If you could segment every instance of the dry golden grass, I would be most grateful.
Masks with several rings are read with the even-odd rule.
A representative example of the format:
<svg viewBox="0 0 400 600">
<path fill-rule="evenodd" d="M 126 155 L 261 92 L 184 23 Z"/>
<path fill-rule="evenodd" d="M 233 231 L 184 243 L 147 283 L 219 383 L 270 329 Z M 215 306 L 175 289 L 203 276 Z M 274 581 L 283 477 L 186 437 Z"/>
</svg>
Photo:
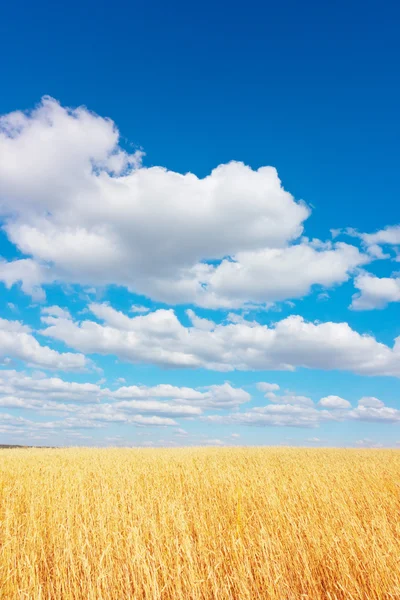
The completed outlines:
<svg viewBox="0 0 400 600">
<path fill-rule="evenodd" d="M 271 600 L 368 599 L 400 598 L 400 452 L 382 450 L 228 449 L 129 450 L 68 449 L 64 450 L 4 450 L 0 454 L 0 599 L 59 600 L 122 600 L 127 599 L 176 600 L 209 599 Z"/>
</svg>

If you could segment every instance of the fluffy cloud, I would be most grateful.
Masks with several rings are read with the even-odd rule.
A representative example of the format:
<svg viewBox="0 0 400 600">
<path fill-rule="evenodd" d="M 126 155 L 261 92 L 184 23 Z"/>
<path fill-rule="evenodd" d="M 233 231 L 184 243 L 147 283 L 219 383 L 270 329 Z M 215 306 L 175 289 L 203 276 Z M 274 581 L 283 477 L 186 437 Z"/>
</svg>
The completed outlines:
<svg viewBox="0 0 400 600">
<path fill-rule="evenodd" d="M 400 421 L 400 410 L 388 407 L 380 400 L 374 397 L 364 397 L 359 400 L 357 408 L 350 411 L 349 410 L 348 417 L 352 419 L 369 422 L 380 422 L 395 423 Z"/>
<path fill-rule="evenodd" d="M 359 400 L 358 405 L 359 407 L 372 408 L 380 408 L 384 407 L 384 403 L 380 400 L 378 398 L 372 397 L 363 397 Z"/>
<path fill-rule="evenodd" d="M 381 259 L 390 258 L 391 255 L 384 252 L 382 247 L 394 247 L 396 252 L 396 246 L 400 245 L 400 225 L 396 225 L 394 226 L 388 226 L 385 228 L 374 233 L 362 233 L 352 228 L 348 228 L 342 232 L 352 237 L 359 238 L 362 242 L 362 244 L 366 251 L 372 258 Z M 332 234 L 334 238 L 343 231 L 340 230 L 333 230 Z"/>
<path fill-rule="evenodd" d="M 81 383 L 65 381 L 57 377 L 47 377 L 40 374 L 34 376 L 30 376 L 14 370 L 0 370 L 0 395 L 13 396 L 26 399 L 66 400 L 73 402 L 98 402 L 104 393 L 100 386 L 90 383 Z"/>
<path fill-rule="evenodd" d="M 266 406 L 254 408 L 246 412 L 240 413 L 234 413 L 226 416 L 218 415 L 212 415 L 202 418 L 207 422 L 217 424 L 254 426 L 263 427 L 268 426 L 281 427 L 285 426 L 292 427 L 311 428 L 318 427 L 321 421 L 333 420 L 335 418 L 328 411 L 318 410 L 312 407 L 306 406 L 287 404 L 271 404 Z"/>
<path fill-rule="evenodd" d="M 383 402 L 375 398 L 364 397 L 359 402 L 357 408 L 353 409 L 348 401 L 336 396 L 328 396 L 320 400 L 317 406 L 309 405 L 305 403 L 287 403 L 269 404 L 265 406 L 251 408 L 245 412 L 237 412 L 226 415 L 209 415 L 201 418 L 204 421 L 216 424 L 237 425 L 250 425 L 262 427 L 267 426 L 284 426 L 306 428 L 318 427 L 322 422 L 333 421 L 340 422 L 348 420 L 355 420 L 367 422 L 396 423 L 400 422 L 400 410 L 385 406 Z"/>
<path fill-rule="evenodd" d="M 362 421 L 371 422 L 381 422 L 396 423 L 400 421 L 400 410 L 384 406 L 380 408 L 371 408 L 359 406 L 357 408 L 349 412 L 349 418 Z"/>
<path fill-rule="evenodd" d="M 356 268 L 371 259 L 349 244 L 302 240 L 298 242 L 310 211 L 304 203 L 298 202 L 283 188 L 274 167 L 262 167 L 255 171 L 241 163 L 235 162 L 219 166 L 202 180 L 190 173 L 183 175 L 161 167 L 143 168 L 140 153 L 128 154 L 118 146 L 119 133 L 112 121 L 100 117 L 83 108 L 73 110 L 64 108 L 51 98 L 44 98 L 39 106 L 30 113 L 14 112 L 0 118 L 0 213 L 5 219 L 4 230 L 10 240 L 27 258 L 0 263 L 0 279 L 8 286 L 21 281 L 23 290 L 39 299 L 43 294 L 40 285 L 57 281 L 94 285 L 119 284 L 137 292 L 168 303 L 192 303 L 209 307 L 238 307 L 250 302 L 263 304 L 309 293 L 313 285 L 328 287 L 344 282 Z"/>
<path fill-rule="evenodd" d="M 380 309 L 385 307 L 392 302 L 400 302 L 400 277 L 394 278 L 380 278 L 370 274 L 365 273 L 356 277 L 355 282 L 355 286 L 360 292 L 354 295 L 351 307 L 355 310 L 359 310 Z"/>
<path fill-rule="evenodd" d="M 340 397 L 333 395 L 322 397 L 318 403 L 322 407 L 330 409 L 344 409 L 351 408 L 351 403 L 346 400 Z"/>
<path fill-rule="evenodd" d="M 359 234 L 360 238 L 369 246 L 374 245 L 400 245 L 400 224 L 395 226 L 389 226 L 375 233 L 370 234 L 364 233 Z"/>
<path fill-rule="evenodd" d="M 0 375 L 0 432 L 18 439 L 23 433 L 30 436 L 44 433 L 55 436 L 82 429 L 103 429 L 112 424 L 139 427 L 177 427 L 177 419 L 194 419 L 210 424 L 224 424 L 234 426 L 287 427 L 314 428 L 324 422 L 353 420 L 388 423 L 400 422 L 400 411 L 386 406 L 379 399 L 372 397 L 361 398 L 356 409 L 352 409 L 349 402 L 337 396 L 328 396 L 321 399 L 316 406 L 309 397 L 288 394 L 274 397 L 266 406 L 251 406 L 241 413 L 239 405 L 250 401 L 249 394 L 239 388 L 234 388 L 228 384 L 210 386 L 196 389 L 162 384 L 154 386 L 125 386 L 114 390 L 89 383 L 68 382 L 57 378 L 49 378 L 40 373 L 31 375 L 11 370 L 1 370 Z M 1 412 L 1 409 L 22 409 L 36 412 L 48 418 L 52 417 L 52 421 L 35 421 Z M 203 414 L 220 409 L 237 409 L 230 413 Z M 184 435 L 184 430 L 178 427 L 174 434 Z M 237 433 L 230 437 L 238 437 Z"/>
<path fill-rule="evenodd" d="M 30 259 L 21 259 L 8 262 L 0 259 L 0 280 L 5 284 L 7 288 L 11 288 L 15 284 L 21 282 L 21 287 L 24 293 L 31 295 L 35 301 L 43 301 L 46 297 L 41 285 L 53 281 L 49 268 L 47 266 L 40 264 L 29 258 Z"/>
<path fill-rule="evenodd" d="M 291 394 L 278 395 L 273 392 L 267 392 L 264 396 L 274 403 L 289 404 L 301 405 L 306 406 L 313 406 L 314 404 L 311 398 L 306 396 Z"/>
<path fill-rule="evenodd" d="M 48 369 L 73 370 L 83 370 L 88 364 L 87 359 L 81 354 L 77 354 L 69 352 L 63 353 L 58 352 L 46 346 L 42 346 L 31 333 L 30 328 L 17 321 L 9 321 L 5 319 L 0 319 L 0 358 L 7 358 L 9 357 L 25 361 L 30 365 Z"/>
<path fill-rule="evenodd" d="M 279 384 L 264 382 L 259 382 L 258 384 L 257 382 L 257 387 L 260 391 L 268 393 L 273 393 L 279 390 L 280 388 Z"/>
<path fill-rule="evenodd" d="M 260 303 L 271 303 L 289 298 L 298 298 L 308 294 L 313 285 L 328 287 L 344 282 L 355 269 L 369 261 L 368 256 L 361 254 L 356 247 L 342 243 L 316 249 L 308 241 L 285 248 L 275 249 L 265 249 L 249 252 L 241 252 L 235 255 L 234 259 L 225 259 L 219 265 L 209 268 L 197 282 L 198 288 L 195 296 L 191 300 L 200 306 L 230 307 L 241 306 L 247 302 Z M 179 293 L 179 280 L 173 294 Z"/>
<path fill-rule="evenodd" d="M 309 323 L 299 316 L 292 316 L 277 322 L 272 326 L 262 325 L 248 321 L 216 324 L 207 320 L 207 328 L 192 318 L 192 325 L 186 328 L 178 319 L 173 310 L 160 310 L 131 318 L 105 304 L 92 304 L 89 308 L 102 323 L 86 320 L 79 323 L 70 319 L 48 316 L 41 317 L 47 327 L 42 331 L 42 335 L 63 341 L 71 347 L 86 353 L 114 354 L 122 360 L 135 363 L 151 363 L 164 367 L 202 367 L 221 371 L 240 370 L 293 370 L 297 367 L 320 369 L 339 369 L 367 375 L 385 375 L 400 376 L 400 341 L 396 340 L 393 348 L 388 347 L 369 335 L 362 335 L 351 329 L 347 323 Z"/>
<path fill-rule="evenodd" d="M 357 440 L 354 445 L 364 448 L 382 448 L 383 446 L 382 444 L 378 442 L 374 442 L 374 441 L 368 438 L 362 438 L 364 439 Z"/>
<path fill-rule="evenodd" d="M 39 411 L 46 414 L 61 413 L 74 413 L 84 420 L 97 420 L 132 423 L 132 415 L 150 415 L 159 417 L 184 418 L 200 416 L 205 409 L 232 409 L 250 400 L 250 394 L 239 388 L 233 388 L 230 384 L 214 385 L 197 389 L 160 384 L 156 386 L 127 386 L 112 390 L 101 387 L 97 384 L 87 383 L 68 382 L 56 377 L 48 378 L 42 375 L 32 376 L 12 370 L 2 370 L 0 374 L 0 407 L 15 408 Z"/>
<path fill-rule="evenodd" d="M 117 422 L 122 421 L 135 426 L 173 426 L 177 424 L 173 419 L 164 417 L 135 415 L 128 419 L 124 415 L 121 419 L 116 412 L 109 416 L 101 411 L 97 413 L 91 413 L 87 411 L 89 418 L 84 418 L 85 413 L 83 410 L 79 415 L 56 421 L 35 421 L 2 413 L 0 415 L 0 432 L 3 427 L 8 427 L 8 433 L 23 432 L 24 435 L 37 431 L 60 432 L 70 429 L 74 430 L 85 429 L 95 429 L 105 427 L 100 421 Z"/>
<path fill-rule="evenodd" d="M 103 393 L 107 396 L 116 399 L 155 398 L 168 398 L 193 405 L 203 408 L 233 408 L 250 401 L 250 394 L 241 388 L 235 388 L 226 382 L 225 384 L 208 386 L 200 390 L 186 387 L 180 387 L 164 384 L 150 387 L 142 386 L 124 386 L 112 392 L 108 390 Z"/>
</svg>

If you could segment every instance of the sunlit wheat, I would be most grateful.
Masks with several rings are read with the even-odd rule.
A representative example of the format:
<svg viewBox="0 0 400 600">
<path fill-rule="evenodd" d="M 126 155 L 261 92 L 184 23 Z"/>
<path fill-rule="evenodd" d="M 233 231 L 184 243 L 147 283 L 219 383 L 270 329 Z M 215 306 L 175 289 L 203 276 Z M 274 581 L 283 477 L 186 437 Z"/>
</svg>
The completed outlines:
<svg viewBox="0 0 400 600">
<path fill-rule="evenodd" d="M 130 599 L 173 600 L 210 599 L 267 600 L 349 600 L 400 599 L 400 452 L 387 450 L 333 450 L 253 448 L 136 450 L 123 449 L 5 450 L 0 453 L 0 598 L 7 600 L 121 600 Z"/>
</svg>

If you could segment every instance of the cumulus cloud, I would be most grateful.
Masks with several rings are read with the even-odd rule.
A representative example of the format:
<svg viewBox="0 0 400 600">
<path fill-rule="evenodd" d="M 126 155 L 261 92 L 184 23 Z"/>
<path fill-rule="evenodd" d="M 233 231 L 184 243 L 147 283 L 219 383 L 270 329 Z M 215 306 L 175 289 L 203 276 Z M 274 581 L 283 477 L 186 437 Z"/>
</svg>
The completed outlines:
<svg viewBox="0 0 400 600">
<path fill-rule="evenodd" d="M 203 414 L 203 410 L 215 410 L 236 408 L 241 404 L 250 400 L 250 394 L 239 388 L 234 388 L 228 384 L 208 386 L 200 389 L 173 386 L 165 384 L 153 386 L 126 386 L 113 390 L 90 383 L 67 382 L 57 377 L 48 378 L 41 374 L 34 376 L 11 370 L 0 370 L 0 408 L 15 408 L 38 411 L 44 414 L 58 414 L 71 415 L 86 422 L 93 421 L 115 422 L 133 424 L 146 424 L 140 417 L 174 418 L 193 418 Z M 148 421 L 149 424 L 172 424 L 165 421 Z"/>
<path fill-rule="evenodd" d="M 361 238 L 368 246 L 375 245 L 400 245 L 400 225 L 396 225 L 394 226 L 388 226 L 385 228 L 374 233 L 364 233 L 358 234 Z"/>
<path fill-rule="evenodd" d="M 191 173 L 179 174 L 160 167 L 143 168 L 140 152 L 129 154 L 119 147 L 119 132 L 112 121 L 95 115 L 85 108 L 67 109 L 51 98 L 45 97 L 35 110 L 28 113 L 16 112 L 0 117 L 0 214 L 4 219 L 4 230 L 10 240 L 27 258 L 0 263 L 0 278 L 8 287 L 20 281 L 23 291 L 41 300 L 44 294 L 40 285 L 57 281 L 91 285 L 120 284 L 131 290 L 168 303 L 192 303 L 206 307 L 239 307 L 249 303 L 265 304 L 308 294 L 314 285 L 328 287 L 345 282 L 353 271 L 371 259 L 350 244 L 299 240 L 310 211 L 304 203 L 298 202 L 284 189 L 273 166 L 254 170 L 238 161 L 220 165 L 202 179 Z M 143 312 L 140 305 L 135 312 Z"/>
<path fill-rule="evenodd" d="M 32 259 L 20 259 L 7 262 L 0 258 L 0 279 L 8 289 L 17 283 L 21 283 L 21 287 L 23 292 L 29 295 L 36 301 L 42 301 L 46 298 L 42 285 L 53 280 L 48 267 L 38 263 Z"/>
<path fill-rule="evenodd" d="M 130 312 L 135 313 L 146 313 L 150 311 L 150 309 L 151 308 L 140 305 L 132 305 L 130 311 Z"/>
<path fill-rule="evenodd" d="M 112 392 L 108 391 L 104 395 L 117 399 L 151 398 L 168 398 L 193 405 L 203 408 L 233 408 L 250 401 L 251 397 L 249 393 L 240 388 L 234 388 L 230 384 L 226 383 L 221 385 L 213 385 L 205 387 L 201 389 L 196 389 L 185 387 L 178 387 L 166 384 L 161 384 L 149 387 L 145 386 L 124 386 Z"/>
<path fill-rule="evenodd" d="M 400 421 L 400 410 L 385 406 L 383 402 L 377 398 L 373 397 L 363 397 L 359 400 L 357 408 L 354 409 L 348 412 L 348 418 L 368 422 L 381 422 L 394 423 Z"/>
<path fill-rule="evenodd" d="M 238 253 L 234 259 L 225 259 L 217 266 L 210 268 L 204 276 L 194 302 L 201 306 L 230 307 L 241 306 L 250 301 L 256 303 L 271 303 L 289 298 L 298 298 L 309 294 L 313 285 L 328 287 L 345 282 L 355 269 L 369 261 L 368 256 L 361 254 L 356 247 L 342 243 L 338 243 L 328 248 L 316 248 L 305 242 L 282 249 L 263 249 L 258 251 Z"/>
<path fill-rule="evenodd" d="M 153 386 L 126 386 L 113 390 L 96 384 L 65 381 L 57 377 L 48 377 L 43 373 L 28 374 L 12 370 L 0 370 L 0 433 L 12 436 L 14 440 L 23 435 L 28 439 L 44 431 L 58 444 L 62 436 L 74 430 L 105 428 L 112 424 L 139 427 L 169 427 L 178 425 L 177 419 L 197 419 L 207 410 L 224 410 L 236 408 L 241 404 L 250 400 L 250 395 L 245 391 L 227 384 L 206 386 L 198 389 L 161 384 Z M 36 421 L 3 413 L 3 409 L 17 409 L 35 412 L 48 418 L 52 417 L 51 421 Z M 184 431 L 179 427 L 176 431 L 182 436 Z"/>
<path fill-rule="evenodd" d="M 34 376 L 15 370 L 0 370 L 0 395 L 13 396 L 26 399 L 67 400 L 73 402 L 98 402 L 104 393 L 101 387 L 97 384 L 72 382 L 66 381 L 58 377 Z"/>
<path fill-rule="evenodd" d="M 49 315 L 62 318 L 70 318 L 70 314 L 68 310 L 64 308 L 62 308 L 56 305 L 52 305 L 54 306 L 48 306 L 41 309 L 42 314 L 47 315 Z"/>
<path fill-rule="evenodd" d="M 349 412 L 349 418 L 362 421 L 371 422 L 383 422 L 394 423 L 400 421 L 400 410 L 384 406 L 378 408 L 362 406 L 359 405 L 357 408 Z"/>
<path fill-rule="evenodd" d="M 257 383 L 257 388 L 261 391 L 267 393 L 273 392 L 271 393 L 273 393 L 279 390 L 280 388 L 279 384 L 264 382 L 261 382 Z"/>
<path fill-rule="evenodd" d="M 369 438 L 362 438 L 364 439 L 360 439 L 355 442 L 355 445 L 364 448 L 379 448 L 383 447 L 382 443 L 376 442 L 375 442 Z"/>
<path fill-rule="evenodd" d="M 287 404 L 271 404 L 263 407 L 257 407 L 245 412 L 235 413 L 224 416 L 220 415 L 209 415 L 202 418 L 205 422 L 217 424 L 234 425 L 242 425 L 263 427 L 267 426 L 280 427 L 290 427 L 313 428 L 318 427 L 321 421 L 335 420 L 329 411 L 318 410 L 310 406 L 306 406 Z"/>
<path fill-rule="evenodd" d="M 362 242 L 362 244 L 366 251 L 372 258 L 381 259 L 391 258 L 390 254 L 384 252 L 383 247 L 393 247 L 396 251 L 396 246 L 400 245 L 400 225 L 396 225 L 392 226 L 388 226 L 374 233 L 363 233 L 353 228 L 348 228 L 344 230 L 344 233 L 352 237 L 359 238 Z M 338 233 L 342 233 L 340 229 Z"/>
<path fill-rule="evenodd" d="M 384 403 L 382 401 L 375 397 L 363 397 L 359 400 L 358 405 L 359 407 L 374 408 L 380 408 L 384 407 Z"/>
<path fill-rule="evenodd" d="M 74 370 L 81 370 L 88 366 L 88 362 L 84 355 L 69 352 L 61 353 L 46 346 L 42 346 L 32 334 L 30 328 L 17 321 L 9 321 L 5 319 L 0 319 L 0 358 L 4 359 L 9 357 L 24 361 L 30 365 L 36 366 L 47 369 Z"/>
<path fill-rule="evenodd" d="M 81 414 L 54 421 L 36 421 L 3 413 L 0 413 L 0 430 L 5 427 L 9 428 L 9 433 L 14 433 L 23 431 L 24 435 L 37 431 L 60 432 L 70 429 L 74 430 L 85 429 L 97 429 L 106 426 L 100 421 L 117 422 L 122 421 L 135 426 L 173 426 L 177 424 L 173 419 L 166 417 L 135 415 L 129 418 L 124 417 L 119 418 L 118 412 L 108 416 L 100 411 L 92 414 L 87 410 L 89 419 L 84 418 L 84 410 Z"/>
<path fill-rule="evenodd" d="M 311 398 L 301 395 L 290 394 L 278 395 L 273 392 L 269 392 L 264 396 L 274 403 L 289 404 L 294 404 L 306 406 L 313 406 L 314 403 Z"/>
<path fill-rule="evenodd" d="M 338 396 L 332 395 L 321 398 L 318 403 L 321 407 L 332 409 L 344 409 L 351 408 L 350 402 Z"/>
<path fill-rule="evenodd" d="M 44 430 L 50 434 L 85 429 L 105 428 L 111 424 L 139 427 L 175 427 L 174 435 L 186 435 L 186 431 L 179 427 L 177 420 L 196 420 L 204 423 L 235 426 L 284 427 L 316 428 L 325 422 L 342 422 L 348 419 L 369 422 L 395 423 L 400 421 L 400 410 L 388 407 L 375 397 L 362 397 L 356 409 L 351 409 L 350 403 L 337 396 L 323 397 L 316 406 L 309 397 L 287 394 L 277 397 L 265 406 L 251 406 L 244 410 L 242 405 L 250 401 L 250 394 L 239 388 L 233 388 L 230 384 L 214 385 L 200 388 L 178 387 L 167 384 L 159 384 L 155 386 L 126 386 L 113 390 L 90 383 L 69 382 L 56 377 L 46 377 L 42 372 L 30 375 L 12 370 L 0 370 L 0 432 L 18 437 L 25 429 L 28 436 Z M 19 409 L 36 412 L 47 417 L 52 417 L 52 421 L 35 421 L 1 412 L 2 409 Z M 238 438 L 240 434 L 232 433 L 230 438 Z"/>
<path fill-rule="evenodd" d="M 179 320 L 173 310 L 160 309 L 145 315 L 129 317 L 105 304 L 92 304 L 88 307 L 102 323 L 86 320 L 79 322 L 59 317 L 43 316 L 43 321 L 47 326 L 41 333 L 46 336 L 62 341 L 71 347 L 85 353 L 113 354 L 122 360 L 134 363 L 150 363 L 164 367 L 179 367 L 204 368 L 223 371 L 240 370 L 293 370 L 299 367 L 315 369 L 339 369 L 367 375 L 385 375 L 400 376 L 400 341 L 396 339 L 393 348 L 380 343 L 372 336 L 356 332 L 346 323 L 325 322 L 319 323 L 308 322 L 299 316 L 291 316 L 268 326 L 249 321 L 237 323 L 208 323 L 206 328 L 193 321 L 191 326 L 185 327 Z"/>
<path fill-rule="evenodd" d="M 380 278 L 368 273 L 364 273 L 357 276 L 354 283 L 359 292 L 354 295 L 351 306 L 355 310 L 361 310 L 380 309 L 385 308 L 390 302 L 400 302 L 400 277 L 386 277 Z"/>
</svg>

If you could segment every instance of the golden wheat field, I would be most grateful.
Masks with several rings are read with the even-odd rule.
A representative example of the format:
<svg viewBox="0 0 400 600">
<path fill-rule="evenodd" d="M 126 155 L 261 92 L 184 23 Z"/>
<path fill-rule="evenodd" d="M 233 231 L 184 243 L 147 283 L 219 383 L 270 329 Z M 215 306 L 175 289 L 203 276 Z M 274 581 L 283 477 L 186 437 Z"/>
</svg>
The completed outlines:
<svg viewBox="0 0 400 600">
<path fill-rule="evenodd" d="M 122 449 L 39 449 L 5 450 L 0 453 L 0 599 L 59 600 L 120 600 L 129 599 L 176 600 L 209 599 L 271 600 L 368 599 L 400 598 L 400 452 L 393 450 L 342 450 L 250 448 L 160 450 Z"/>
</svg>

